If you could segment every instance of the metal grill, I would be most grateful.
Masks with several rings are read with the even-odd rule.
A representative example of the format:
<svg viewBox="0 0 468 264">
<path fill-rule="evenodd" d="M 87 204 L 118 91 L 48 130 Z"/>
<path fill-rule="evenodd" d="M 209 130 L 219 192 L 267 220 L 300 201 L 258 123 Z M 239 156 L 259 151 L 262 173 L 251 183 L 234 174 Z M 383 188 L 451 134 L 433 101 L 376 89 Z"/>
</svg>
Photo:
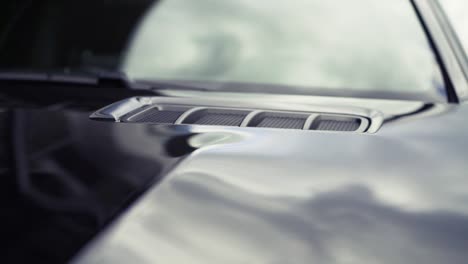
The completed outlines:
<svg viewBox="0 0 468 264">
<path fill-rule="evenodd" d="M 261 113 L 250 122 L 248 126 L 253 127 L 278 128 L 291 129 L 302 129 L 307 118 L 307 115 L 288 114 L 276 113 Z"/>
<path fill-rule="evenodd" d="M 245 111 L 238 111 L 224 110 L 210 109 L 208 110 L 204 110 L 196 112 L 191 115 L 185 119 L 183 123 L 186 124 L 211 125 L 228 126 L 240 126 L 240 125 L 249 112 Z"/>
<path fill-rule="evenodd" d="M 315 130 L 334 131 L 356 131 L 360 126 L 361 121 L 359 119 L 345 120 L 331 120 L 323 119 L 325 120 L 320 120 Z"/>
<path fill-rule="evenodd" d="M 148 122 L 166 124 L 173 124 L 183 113 L 183 111 L 165 110 L 160 110 L 156 108 L 152 108 L 137 115 L 132 117 L 129 121 L 134 122 Z"/>
</svg>

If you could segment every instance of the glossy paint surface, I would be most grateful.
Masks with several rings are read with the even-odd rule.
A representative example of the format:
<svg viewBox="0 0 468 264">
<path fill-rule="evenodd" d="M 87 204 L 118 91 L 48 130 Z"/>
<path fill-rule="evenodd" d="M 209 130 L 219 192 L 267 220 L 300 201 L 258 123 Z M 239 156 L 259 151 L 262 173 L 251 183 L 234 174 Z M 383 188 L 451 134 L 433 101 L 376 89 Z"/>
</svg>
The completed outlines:
<svg viewBox="0 0 468 264">
<path fill-rule="evenodd" d="M 465 263 L 468 258 L 468 164 L 466 160 L 468 153 L 468 105 L 460 105 L 444 112 L 417 118 L 389 119 L 376 134 L 332 133 L 269 129 L 188 127 L 190 131 L 198 133 L 187 141 L 198 149 L 190 154 L 159 183 L 155 185 L 133 205 L 131 209 L 116 221 L 74 259 L 75 263 L 363 263 Z M 151 125 L 134 125 L 148 131 Z"/>
</svg>

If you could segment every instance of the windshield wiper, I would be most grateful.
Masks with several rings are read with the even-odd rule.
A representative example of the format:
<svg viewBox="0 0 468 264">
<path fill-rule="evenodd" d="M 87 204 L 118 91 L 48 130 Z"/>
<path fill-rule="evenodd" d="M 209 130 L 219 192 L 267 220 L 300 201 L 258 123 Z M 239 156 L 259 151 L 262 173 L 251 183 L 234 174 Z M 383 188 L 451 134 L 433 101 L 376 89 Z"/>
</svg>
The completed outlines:
<svg viewBox="0 0 468 264">
<path fill-rule="evenodd" d="M 200 83 L 196 82 L 165 80 L 147 80 L 131 81 L 124 72 L 107 71 L 99 69 L 97 70 L 89 70 L 85 72 L 45 72 L 9 71 L 0 72 L 0 83 L 10 82 L 23 82 L 28 83 L 45 84 L 80 85 L 103 87 L 108 87 L 141 90 L 149 90 L 154 91 L 168 89 L 206 91 L 215 91 L 220 89 L 208 86 L 205 82 Z"/>
<path fill-rule="evenodd" d="M 81 104 L 98 104 L 107 103 L 138 95 L 156 95 L 144 84 L 139 84 L 128 79 L 125 74 L 118 72 L 101 71 L 85 72 L 50 72 L 28 71 L 0 71 L 0 95 L 3 95 L 4 102 L 16 102 L 43 105 L 47 105 L 66 101 Z"/>
<path fill-rule="evenodd" d="M 207 82 L 189 81 L 167 80 L 139 80 L 137 83 L 140 85 L 145 87 L 145 89 L 149 89 L 154 91 L 161 90 L 168 90 L 173 89 L 177 90 L 200 91 L 220 91 L 219 87 L 213 87 Z"/>
<path fill-rule="evenodd" d="M 56 72 L 41 72 L 33 71 L 35 72 L 21 71 L 0 71 L 0 82 L 26 82 L 33 83 L 31 82 L 44 83 L 67 84 L 71 85 L 75 84 L 80 85 L 86 85 L 102 87 L 105 86 L 111 86 L 117 88 L 132 88 L 131 83 L 125 74 L 120 72 L 113 72 L 105 71 L 95 72 L 91 74 L 87 73 L 78 73 Z"/>
</svg>

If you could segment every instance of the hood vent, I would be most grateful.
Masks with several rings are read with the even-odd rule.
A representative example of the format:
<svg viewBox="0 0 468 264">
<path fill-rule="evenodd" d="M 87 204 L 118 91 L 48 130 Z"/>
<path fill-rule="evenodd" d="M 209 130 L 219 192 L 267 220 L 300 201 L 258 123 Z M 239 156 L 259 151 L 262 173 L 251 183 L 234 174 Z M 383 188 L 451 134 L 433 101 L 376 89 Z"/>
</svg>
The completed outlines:
<svg viewBox="0 0 468 264">
<path fill-rule="evenodd" d="M 259 109 L 254 108 L 210 106 L 198 105 L 189 100 L 183 101 L 179 104 L 175 103 L 145 101 L 142 99 L 134 98 L 112 104 L 97 111 L 91 115 L 91 119 L 106 120 L 120 122 L 161 124 L 169 124 L 206 125 L 236 127 L 269 128 L 326 131 L 351 132 L 361 133 L 366 132 L 371 128 L 371 118 L 351 113 L 335 113 L 327 112 L 285 111 L 271 108 Z"/>
<path fill-rule="evenodd" d="M 362 117 L 330 114 L 282 112 L 270 112 L 258 110 L 223 109 L 204 107 L 178 106 L 165 106 L 146 108 L 134 111 L 122 118 L 121 122 L 169 124 L 205 125 L 268 128 L 291 129 L 308 130 L 329 131 L 352 132 L 365 132 L 369 124 L 368 119 Z"/>
</svg>

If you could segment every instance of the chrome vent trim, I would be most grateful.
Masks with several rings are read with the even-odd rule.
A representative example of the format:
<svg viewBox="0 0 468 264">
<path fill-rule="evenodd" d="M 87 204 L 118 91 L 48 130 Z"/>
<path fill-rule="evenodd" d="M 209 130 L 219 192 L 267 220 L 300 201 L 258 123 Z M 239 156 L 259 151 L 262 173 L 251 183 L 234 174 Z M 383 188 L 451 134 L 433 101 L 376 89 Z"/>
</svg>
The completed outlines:
<svg viewBox="0 0 468 264">
<path fill-rule="evenodd" d="M 127 114 L 147 106 L 151 104 L 151 100 L 147 98 L 134 97 L 132 98 L 126 99 L 119 101 L 107 106 L 100 109 L 91 114 L 89 118 L 97 120 L 120 122 L 122 117 Z"/>
</svg>

